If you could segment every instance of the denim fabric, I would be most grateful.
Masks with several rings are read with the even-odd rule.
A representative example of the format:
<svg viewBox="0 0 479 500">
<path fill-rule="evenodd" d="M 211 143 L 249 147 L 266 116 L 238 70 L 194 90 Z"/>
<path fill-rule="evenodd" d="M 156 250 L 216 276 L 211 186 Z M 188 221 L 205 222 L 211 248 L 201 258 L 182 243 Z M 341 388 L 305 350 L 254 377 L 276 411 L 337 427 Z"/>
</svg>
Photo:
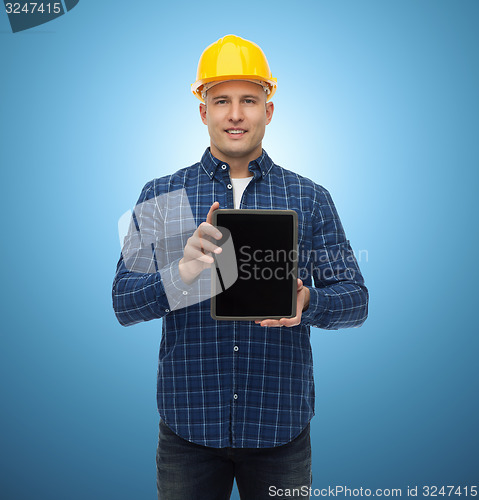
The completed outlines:
<svg viewBox="0 0 479 500">
<path fill-rule="evenodd" d="M 290 497 L 310 498 L 303 493 L 311 487 L 311 460 L 310 427 L 309 423 L 297 437 L 287 444 L 275 447 L 263 448 L 215 448 L 207 447 L 190 442 L 178 436 L 161 419 L 159 429 L 159 438 L 157 452 L 157 483 L 159 500 L 226 500 L 230 498 L 234 479 L 236 480 L 241 500 L 264 500 L 272 498 L 271 492 L 290 490 Z"/>
</svg>

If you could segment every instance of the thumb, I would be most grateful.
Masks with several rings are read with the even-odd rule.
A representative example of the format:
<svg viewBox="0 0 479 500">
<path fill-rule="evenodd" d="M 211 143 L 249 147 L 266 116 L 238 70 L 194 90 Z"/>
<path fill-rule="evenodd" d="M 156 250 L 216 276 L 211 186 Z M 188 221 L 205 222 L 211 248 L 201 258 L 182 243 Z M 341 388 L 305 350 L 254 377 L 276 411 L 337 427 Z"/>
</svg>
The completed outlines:
<svg viewBox="0 0 479 500">
<path fill-rule="evenodd" d="M 215 210 L 219 208 L 219 202 L 215 201 L 211 207 L 207 215 L 206 222 L 210 224 L 212 224 L 212 215 Z"/>
</svg>

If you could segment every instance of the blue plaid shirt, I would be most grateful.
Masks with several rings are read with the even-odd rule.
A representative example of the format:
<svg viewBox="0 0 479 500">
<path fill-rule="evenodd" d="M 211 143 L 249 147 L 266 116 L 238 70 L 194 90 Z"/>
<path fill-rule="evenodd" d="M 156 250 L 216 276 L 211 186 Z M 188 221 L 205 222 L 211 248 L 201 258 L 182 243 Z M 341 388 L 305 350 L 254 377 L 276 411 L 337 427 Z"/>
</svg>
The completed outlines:
<svg viewBox="0 0 479 500">
<path fill-rule="evenodd" d="M 188 286 L 180 280 L 177 261 L 160 272 L 138 273 L 127 269 L 122 256 L 119 260 L 112 290 L 114 311 L 122 326 L 163 317 L 157 381 L 157 402 L 160 416 L 175 433 L 188 441 L 211 447 L 271 447 L 286 444 L 299 435 L 314 414 L 314 394 L 313 365 L 310 341 L 310 326 L 326 329 L 335 329 L 361 326 L 367 317 L 368 291 L 330 195 L 326 189 L 308 179 L 274 164 L 264 149 L 262 155 L 250 163 L 249 170 L 255 175 L 243 193 L 240 208 L 296 210 L 298 217 L 298 275 L 310 289 L 309 307 L 302 315 L 301 325 L 293 327 L 262 327 L 250 321 L 214 321 L 210 315 L 210 299 L 176 310 L 169 304 L 165 291 L 165 279 L 180 292 L 188 293 Z M 153 180 L 144 186 L 138 204 L 163 194 L 182 189 L 186 191 L 196 225 L 204 221 L 213 202 L 219 201 L 221 208 L 235 208 L 228 164 L 213 157 L 208 147 L 200 162 L 168 176 Z"/>
</svg>

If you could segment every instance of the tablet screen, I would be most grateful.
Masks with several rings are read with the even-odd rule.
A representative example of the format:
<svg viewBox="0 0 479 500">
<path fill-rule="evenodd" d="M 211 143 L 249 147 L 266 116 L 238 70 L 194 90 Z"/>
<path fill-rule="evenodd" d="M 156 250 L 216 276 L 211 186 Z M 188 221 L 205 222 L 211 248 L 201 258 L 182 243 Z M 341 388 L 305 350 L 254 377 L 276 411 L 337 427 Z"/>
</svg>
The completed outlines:
<svg viewBox="0 0 479 500">
<path fill-rule="evenodd" d="M 220 253 L 216 259 L 215 268 L 221 290 L 216 290 L 212 299 L 212 316 L 216 319 L 276 319 L 292 317 L 296 315 L 297 237 L 297 212 L 286 210 L 243 210 L 218 210 L 214 212 L 213 224 L 219 228 L 226 228 L 234 248 L 235 259 L 228 259 Z M 236 264 L 237 278 L 232 285 L 226 286 L 221 278 L 222 264 L 227 262 L 229 267 Z M 223 248 L 223 254 L 228 247 L 226 244 Z M 223 274 L 228 270 L 223 267 Z"/>
</svg>

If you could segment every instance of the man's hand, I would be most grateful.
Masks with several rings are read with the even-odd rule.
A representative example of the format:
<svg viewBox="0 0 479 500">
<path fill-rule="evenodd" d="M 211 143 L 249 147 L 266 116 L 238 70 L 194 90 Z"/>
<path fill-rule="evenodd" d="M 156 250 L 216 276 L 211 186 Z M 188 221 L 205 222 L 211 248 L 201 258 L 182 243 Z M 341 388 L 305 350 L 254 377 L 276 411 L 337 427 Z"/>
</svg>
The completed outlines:
<svg viewBox="0 0 479 500">
<path fill-rule="evenodd" d="M 222 236 L 221 232 L 212 225 L 212 213 L 219 208 L 219 202 L 214 202 L 207 215 L 206 221 L 201 223 L 193 234 L 188 240 L 184 250 L 184 254 L 179 263 L 179 271 L 182 281 L 190 285 L 204 269 L 210 267 L 214 260 L 212 253 L 218 254 L 222 252 L 222 248 L 217 246 L 212 242 L 212 238 L 219 240 Z"/>
<path fill-rule="evenodd" d="M 295 317 L 291 318 L 282 318 L 279 320 L 272 319 L 258 320 L 255 321 L 256 324 L 260 324 L 260 326 L 277 327 L 285 326 L 290 327 L 300 324 L 301 320 L 302 312 L 308 308 L 309 304 L 310 292 L 308 287 L 303 286 L 302 280 L 297 279 L 297 313 Z"/>
</svg>

